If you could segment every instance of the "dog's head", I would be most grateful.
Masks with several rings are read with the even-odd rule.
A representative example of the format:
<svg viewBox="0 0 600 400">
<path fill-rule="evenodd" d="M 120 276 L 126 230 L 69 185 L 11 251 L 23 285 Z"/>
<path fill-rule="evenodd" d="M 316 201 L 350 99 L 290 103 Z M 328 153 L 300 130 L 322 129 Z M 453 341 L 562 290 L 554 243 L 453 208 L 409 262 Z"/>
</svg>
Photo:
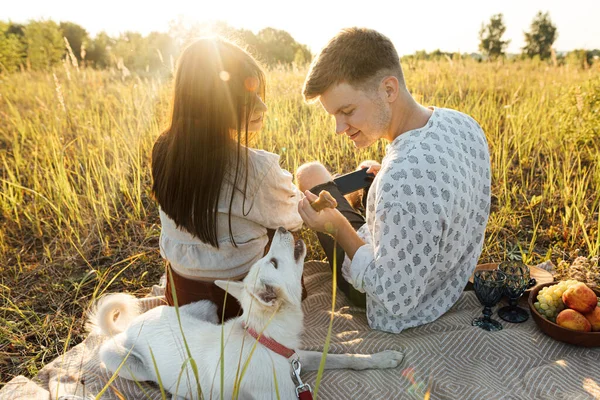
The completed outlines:
<svg viewBox="0 0 600 400">
<path fill-rule="evenodd" d="M 216 280 L 215 284 L 225 290 L 239 301 L 245 311 L 256 307 L 264 311 L 274 311 L 279 308 L 286 305 L 300 306 L 302 293 L 301 280 L 306 249 L 304 242 L 300 240 L 295 242 L 291 233 L 280 227 L 275 233 L 268 254 L 254 264 L 242 282 Z"/>
</svg>

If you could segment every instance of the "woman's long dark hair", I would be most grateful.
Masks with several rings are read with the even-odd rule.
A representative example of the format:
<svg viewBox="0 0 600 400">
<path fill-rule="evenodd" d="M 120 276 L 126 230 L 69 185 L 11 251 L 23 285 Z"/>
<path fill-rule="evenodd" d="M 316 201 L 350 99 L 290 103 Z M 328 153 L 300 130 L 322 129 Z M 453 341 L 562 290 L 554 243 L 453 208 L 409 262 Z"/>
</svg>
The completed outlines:
<svg viewBox="0 0 600 400">
<path fill-rule="evenodd" d="M 243 49 L 221 38 L 206 38 L 195 41 L 184 50 L 179 60 L 175 80 L 171 124 L 160 136 L 154 144 L 152 155 L 153 193 L 161 208 L 177 225 L 206 243 L 218 248 L 217 215 L 219 198 L 224 180 L 229 180 L 233 186 L 229 203 L 229 234 L 231 242 L 236 246 L 231 227 L 231 212 L 235 193 L 239 190 L 245 199 L 249 171 L 247 163 L 248 125 L 254 108 L 257 91 L 264 100 L 265 84 L 264 74 L 255 60 Z M 236 137 L 232 137 L 231 131 L 236 131 Z"/>
</svg>

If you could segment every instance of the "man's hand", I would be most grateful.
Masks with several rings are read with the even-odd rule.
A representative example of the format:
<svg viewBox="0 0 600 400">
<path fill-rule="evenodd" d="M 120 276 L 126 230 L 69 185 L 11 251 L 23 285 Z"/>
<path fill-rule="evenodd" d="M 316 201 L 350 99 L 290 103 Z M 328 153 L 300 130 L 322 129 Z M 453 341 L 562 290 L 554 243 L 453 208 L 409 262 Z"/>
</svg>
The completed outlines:
<svg viewBox="0 0 600 400">
<path fill-rule="evenodd" d="M 312 202 L 311 201 L 311 205 L 314 210 L 318 212 L 326 208 L 331 208 L 333 209 L 337 207 L 337 202 L 335 198 L 326 190 L 322 190 L 319 194 L 318 199 Z"/>
<path fill-rule="evenodd" d="M 359 165 L 359 169 L 362 169 L 367 168 L 367 173 L 371 173 L 375 175 L 376 176 L 378 172 L 379 172 L 381 168 L 381 164 L 373 160 L 368 160 L 361 162 Z"/>
<path fill-rule="evenodd" d="M 352 259 L 357 250 L 365 244 L 348 220 L 336 209 L 326 208 L 319 212 L 315 211 L 310 204 L 319 197 L 307 190 L 304 198 L 298 203 L 298 212 L 308 227 L 315 231 L 327 233 L 331 235 L 345 251 L 346 256 Z"/>
<path fill-rule="evenodd" d="M 307 226 L 311 229 L 315 231 L 327 233 L 335 237 L 336 237 L 339 228 L 345 217 L 336 209 L 326 208 L 318 212 L 312 208 L 311 203 L 317 200 L 319 197 L 308 190 L 304 192 L 305 196 L 298 204 L 298 212 Z"/>
</svg>

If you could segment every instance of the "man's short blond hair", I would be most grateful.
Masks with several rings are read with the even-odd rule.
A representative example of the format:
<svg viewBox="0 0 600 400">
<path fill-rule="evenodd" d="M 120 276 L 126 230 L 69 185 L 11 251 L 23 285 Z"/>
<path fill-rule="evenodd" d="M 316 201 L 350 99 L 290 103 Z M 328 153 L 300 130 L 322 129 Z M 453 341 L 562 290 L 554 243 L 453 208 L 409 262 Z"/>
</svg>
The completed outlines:
<svg viewBox="0 0 600 400">
<path fill-rule="evenodd" d="M 401 86 L 405 87 L 404 77 L 397 52 L 389 38 L 374 30 L 354 27 L 345 29 L 341 31 L 327 43 L 318 56 L 313 60 L 303 87 L 303 94 L 306 101 L 310 101 L 320 96 L 331 86 L 343 82 L 364 89 L 371 83 L 373 78 L 378 78 L 380 74 L 396 76 Z"/>
</svg>

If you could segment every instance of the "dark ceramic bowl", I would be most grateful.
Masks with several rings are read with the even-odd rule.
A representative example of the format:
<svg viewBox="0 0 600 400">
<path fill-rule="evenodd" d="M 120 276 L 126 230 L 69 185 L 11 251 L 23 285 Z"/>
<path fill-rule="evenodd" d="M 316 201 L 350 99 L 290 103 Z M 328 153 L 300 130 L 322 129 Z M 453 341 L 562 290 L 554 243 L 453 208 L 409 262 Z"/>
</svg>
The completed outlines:
<svg viewBox="0 0 600 400">
<path fill-rule="evenodd" d="M 550 286 L 559 282 L 553 282 L 535 286 L 530 292 L 528 301 L 530 312 L 535 322 L 542 332 L 556 340 L 579 346 L 588 347 L 600 347 L 600 332 L 582 332 L 569 329 L 560 326 L 546 319 L 535 309 L 534 304 L 537 300 L 538 293 L 543 287 Z M 596 296 L 600 295 L 596 290 Z"/>
</svg>

